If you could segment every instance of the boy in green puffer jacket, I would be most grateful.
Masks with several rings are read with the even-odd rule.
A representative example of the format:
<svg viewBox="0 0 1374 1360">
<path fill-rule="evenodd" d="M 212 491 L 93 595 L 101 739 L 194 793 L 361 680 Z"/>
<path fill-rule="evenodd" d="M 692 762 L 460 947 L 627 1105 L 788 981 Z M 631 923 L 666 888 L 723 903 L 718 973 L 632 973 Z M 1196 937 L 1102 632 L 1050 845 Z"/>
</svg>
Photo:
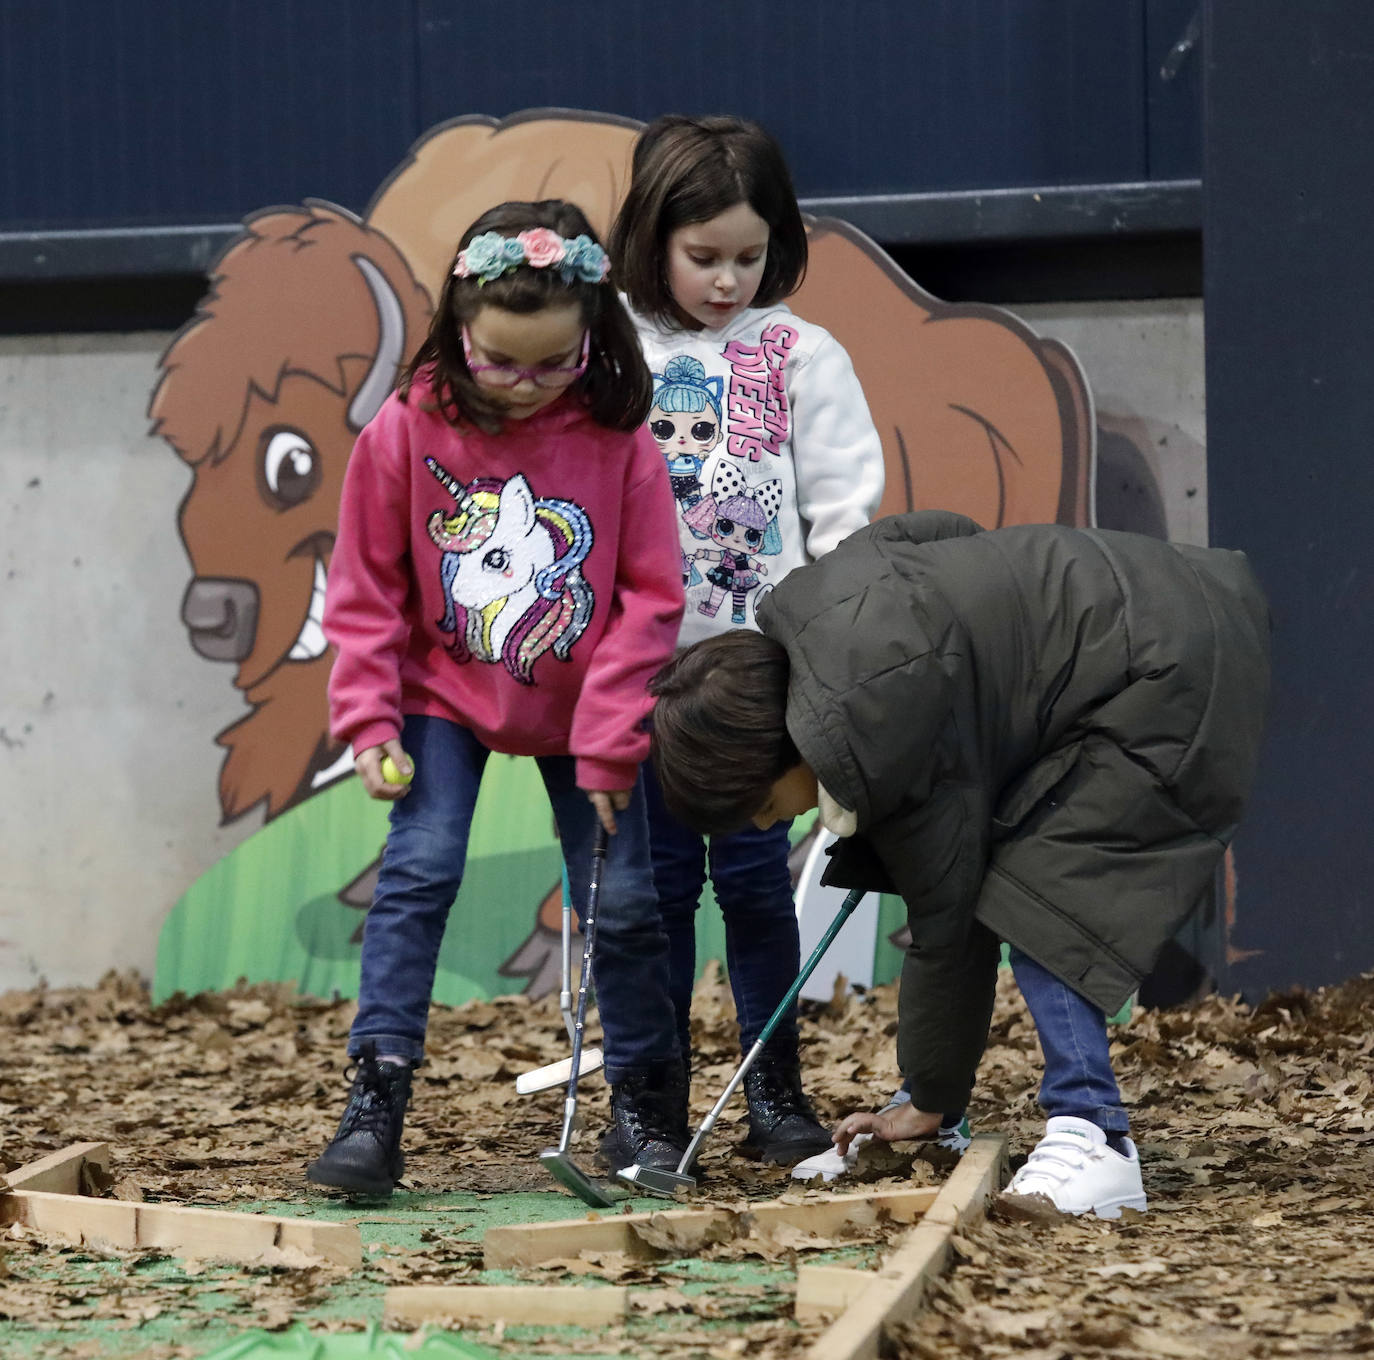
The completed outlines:
<svg viewBox="0 0 1374 1360">
<path fill-rule="evenodd" d="M 669 807 L 703 833 L 760 825 L 816 807 L 837 840 L 825 881 L 902 895 L 913 939 L 902 969 L 897 1056 L 913 1100 L 884 1114 L 850 1114 L 834 1132 L 841 1153 L 859 1132 L 893 1140 L 931 1136 L 944 1112 L 965 1107 L 987 1036 L 1001 942 L 1005 941 L 1046 1058 L 1040 1097 L 1048 1128 L 1008 1193 L 1043 1196 L 1063 1211 L 1111 1217 L 1145 1206 L 1139 1162 L 1110 1062 L 1104 1016 L 1119 1010 L 1207 889 L 1237 823 L 1255 771 L 1268 693 L 1267 603 L 1242 553 L 1178 546 L 1130 534 L 1046 525 L 987 530 L 954 513 L 921 512 L 882 519 L 783 581 L 757 611 L 762 633 L 733 631 L 685 650 L 656 677 L 653 756 Z"/>
</svg>

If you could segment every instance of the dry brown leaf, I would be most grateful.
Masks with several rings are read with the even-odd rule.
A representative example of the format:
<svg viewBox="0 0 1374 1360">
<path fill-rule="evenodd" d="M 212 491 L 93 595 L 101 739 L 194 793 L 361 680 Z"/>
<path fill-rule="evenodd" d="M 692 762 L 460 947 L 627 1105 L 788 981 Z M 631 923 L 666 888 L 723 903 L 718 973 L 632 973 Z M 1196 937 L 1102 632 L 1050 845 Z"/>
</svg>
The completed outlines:
<svg viewBox="0 0 1374 1360">
<path fill-rule="evenodd" d="M 902 1353 L 922 1360 L 1153 1357 L 1169 1360 L 1369 1353 L 1374 1272 L 1374 1031 L 1374 976 L 1316 993 L 1288 993 L 1255 1009 L 1218 996 L 1179 1010 L 1139 1013 L 1113 1032 L 1113 1056 L 1141 1147 L 1151 1211 L 1107 1224 L 1052 1215 L 1033 1225 L 1000 1217 L 958 1235 L 956 1269 L 932 1285 L 924 1312 L 896 1330 Z M 13 1168 L 82 1139 L 111 1143 L 119 1179 L 152 1199 L 228 1205 L 261 1200 L 317 1202 L 302 1180 L 303 1163 L 331 1136 L 345 1095 L 343 1048 L 354 1006 L 299 999 L 282 987 L 252 987 L 151 1008 L 138 980 L 113 974 L 95 988 L 39 989 L 0 997 L 0 1109 L 7 1130 L 2 1165 Z M 558 1132 L 561 1096 L 513 1097 L 513 1073 L 567 1056 L 556 1005 L 514 997 L 431 1011 L 430 1062 L 418 1071 L 406 1137 L 414 1199 L 376 1219 L 430 1213 L 433 1193 L 464 1189 L 480 1194 L 550 1188 L 537 1154 Z M 236 1321 L 282 1325 L 331 1288 L 324 1270 L 242 1270 L 183 1263 L 171 1286 L 134 1271 L 109 1289 L 89 1287 L 79 1301 L 61 1287 L 70 1249 L 13 1227 L 5 1230 L 0 1309 L 10 1318 L 72 1329 L 98 1313 L 142 1340 L 142 1309 L 180 1318 L 192 1286 L 237 1296 Z M 702 1357 L 729 1345 L 761 1360 L 797 1360 L 820 1331 L 795 1326 L 785 1294 L 715 1284 L 690 1305 L 603 1336 L 520 1344 L 522 1353 Z M 881 1104 L 895 1085 L 895 988 L 877 988 L 834 1008 L 806 1003 L 802 1024 L 805 1082 L 824 1120 Z M 1005 1129 L 1022 1155 L 1044 1129 L 1035 1101 L 1041 1064 L 1035 1035 L 1009 976 L 1003 975 L 971 1115 L 975 1127 Z M 693 1011 L 693 1120 L 709 1108 L 740 1059 L 732 996 L 718 970 L 711 970 Z M 745 1203 L 792 1189 L 786 1168 L 763 1168 L 739 1158 L 743 1101 L 712 1133 L 694 1206 Z M 474 1278 L 481 1244 L 457 1238 L 471 1214 L 426 1231 L 423 1252 L 372 1254 L 368 1280 Z M 607 1255 L 565 1267 L 661 1289 L 666 1268 Z M 593 1081 L 582 1090 L 588 1141 L 606 1121 L 605 1086 Z M 761 1244 L 779 1266 L 820 1243 L 781 1233 Z M 704 1247 L 711 1270 L 748 1260 L 737 1242 Z M 918 1160 L 912 1174 L 938 1181 L 946 1172 Z M 169 1360 L 176 1348 L 150 1345 L 137 1353 Z"/>
<path fill-rule="evenodd" d="M 633 1222 L 630 1228 L 635 1236 L 649 1246 L 667 1255 L 677 1257 L 697 1254 L 713 1244 L 733 1240 L 737 1232 L 737 1216 L 724 1212 L 707 1221 L 691 1220 L 684 1222 L 671 1220 L 660 1214 L 655 1214 L 646 1222 Z"/>
</svg>

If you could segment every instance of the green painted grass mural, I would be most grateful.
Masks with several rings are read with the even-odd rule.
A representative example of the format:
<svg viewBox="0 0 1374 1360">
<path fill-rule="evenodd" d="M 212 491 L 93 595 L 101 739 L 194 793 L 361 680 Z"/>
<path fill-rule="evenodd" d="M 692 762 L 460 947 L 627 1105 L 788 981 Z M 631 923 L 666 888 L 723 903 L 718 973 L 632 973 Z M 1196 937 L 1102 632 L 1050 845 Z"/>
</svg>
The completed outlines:
<svg viewBox="0 0 1374 1360">
<path fill-rule="evenodd" d="M 325 997 L 358 995 L 360 905 L 349 905 L 339 895 L 375 862 L 387 836 L 386 806 L 368 799 L 357 779 L 348 777 L 273 820 L 201 876 L 176 903 L 160 933 L 153 998 L 233 987 L 237 982 L 294 981 L 303 993 Z M 474 817 L 464 880 L 450 916 L 440 957 L 433 999 L 445 1005 L 525 989 L 529 979 L 500 972 L 535 929 L 540 905 L 561 879 L 561 861 L 548 801 L 533 760 L 494 755 L 488 764 Z M 698 961 L 724 957 L 723 927 L 709 896 L 698 915 Z"/>
<path fill-rule="evenodd" d="M 160 934 L 153 988 L 155 1002 L 174 994 L 229 989 L 239 982 L 294 982 L 302 993 L 323 997 L 357 997 L 362 910 L 339 897 L 378 858 L 387 833 L 386 806 L 367 798 L 358 780 L 350 777 L 312 797 L 262 828 L 198 879 L 173 908 Z M 540 905 L 561 879 L 561 861 L 547 798 L 533 760 L 494 755 L 488 764 L 475 813 L 464 880 L 451 914 L 441 950 L 433 999 L 448 1005 L 526 989 L 529 978 L 502 969 L 517 955 L 535 928 Z M 888 941 L 906 918 L 900 897 L 881 897 L 873 946 L 873 984 L 891 982 L 900 972 L 901 952 Z M 697 919 L 698 968 L 725 958 L 723 925 L 708 884 Z M 814 813 L 793 825 L 793 841 L 803 838 L 814 820 Z M 1128 1018 L 1130 1003 L 1114 1020 Z"/>
</svg>

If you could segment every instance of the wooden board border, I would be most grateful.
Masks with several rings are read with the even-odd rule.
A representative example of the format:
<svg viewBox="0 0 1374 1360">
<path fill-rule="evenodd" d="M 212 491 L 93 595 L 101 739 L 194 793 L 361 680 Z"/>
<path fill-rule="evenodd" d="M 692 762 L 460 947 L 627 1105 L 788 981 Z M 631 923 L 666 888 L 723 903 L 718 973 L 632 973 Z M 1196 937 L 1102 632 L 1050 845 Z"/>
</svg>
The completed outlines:
<svg viewBox="0 0 1374 1360">
<path fill-rule="evenodd" d="M 648 1260 L 674 1255 L 687 1256 L 712 1243 L 774 1231 L 785 1227 L 824 1238 L 849 1225 L 874 1225 L 883 1214 L 901 1223 L 915 1223 L 938 1202 L 940 1192 L 933 1187 L 913 1187 L 875 1192 L 744 1203 L 731 1207 L 685 1208 L 627 1214 L 588 1214 L 581 1218 L 534 1224 L 501 1225 L 488 1230 L 483 1239 L 484 1269 L 502 1269 L 535 1265 L 562 1258 L 576 1258 L 582 1251 L 624 1251 L 631 1259 Z"/>
<path fill-rule="evenodd" d="M 1007 1150 L 1003 1135 L 977 1135 L 927 1212 L 841 1314 L 806 1352 L 807 1360 L 878 1360 L 884 1329 L 893 1322 L 909 1318 L 919 1310 L 929 1284 L 948 1265 L 953 1235 L 983 1217 L 988 1199 L 1000 1189 L 1006 1178 Z M 799 1271 L 799 1302 L 802 1281 Z"/>
</svg>

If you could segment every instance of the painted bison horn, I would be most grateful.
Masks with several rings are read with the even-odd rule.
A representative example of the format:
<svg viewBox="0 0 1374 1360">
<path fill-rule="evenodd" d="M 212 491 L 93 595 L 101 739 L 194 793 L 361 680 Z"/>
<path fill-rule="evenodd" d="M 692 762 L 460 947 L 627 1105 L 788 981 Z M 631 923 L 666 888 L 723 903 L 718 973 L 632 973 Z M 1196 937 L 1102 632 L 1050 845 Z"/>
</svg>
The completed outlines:
<svg viewBox="0 0 1374 1360">
<path fill-rule="evenodd" d="M 189 631 L 191 645 L 200 656 L 213 661 L 241 661 L 250 654 L 254 643 L 259 610 L 259 592 L 254 582 L 238 579 L 196 577 L 190 583 L 182 604 L 181 617 Z"/>
<path fill-rule="evenodd" d="M 374 262 L 362 255 L 352 255 L 352 259 L 364 277 L 376 308 L 378 320 L 378 344 L 371 368 L 355 394 L 348 410 L 348 423 L 355 430 L 361 430 L 375 415 L 391 390 L 404 355 L 405 335 L 405 317 L 399 298 L 381 271 Z"/>
</svg>

